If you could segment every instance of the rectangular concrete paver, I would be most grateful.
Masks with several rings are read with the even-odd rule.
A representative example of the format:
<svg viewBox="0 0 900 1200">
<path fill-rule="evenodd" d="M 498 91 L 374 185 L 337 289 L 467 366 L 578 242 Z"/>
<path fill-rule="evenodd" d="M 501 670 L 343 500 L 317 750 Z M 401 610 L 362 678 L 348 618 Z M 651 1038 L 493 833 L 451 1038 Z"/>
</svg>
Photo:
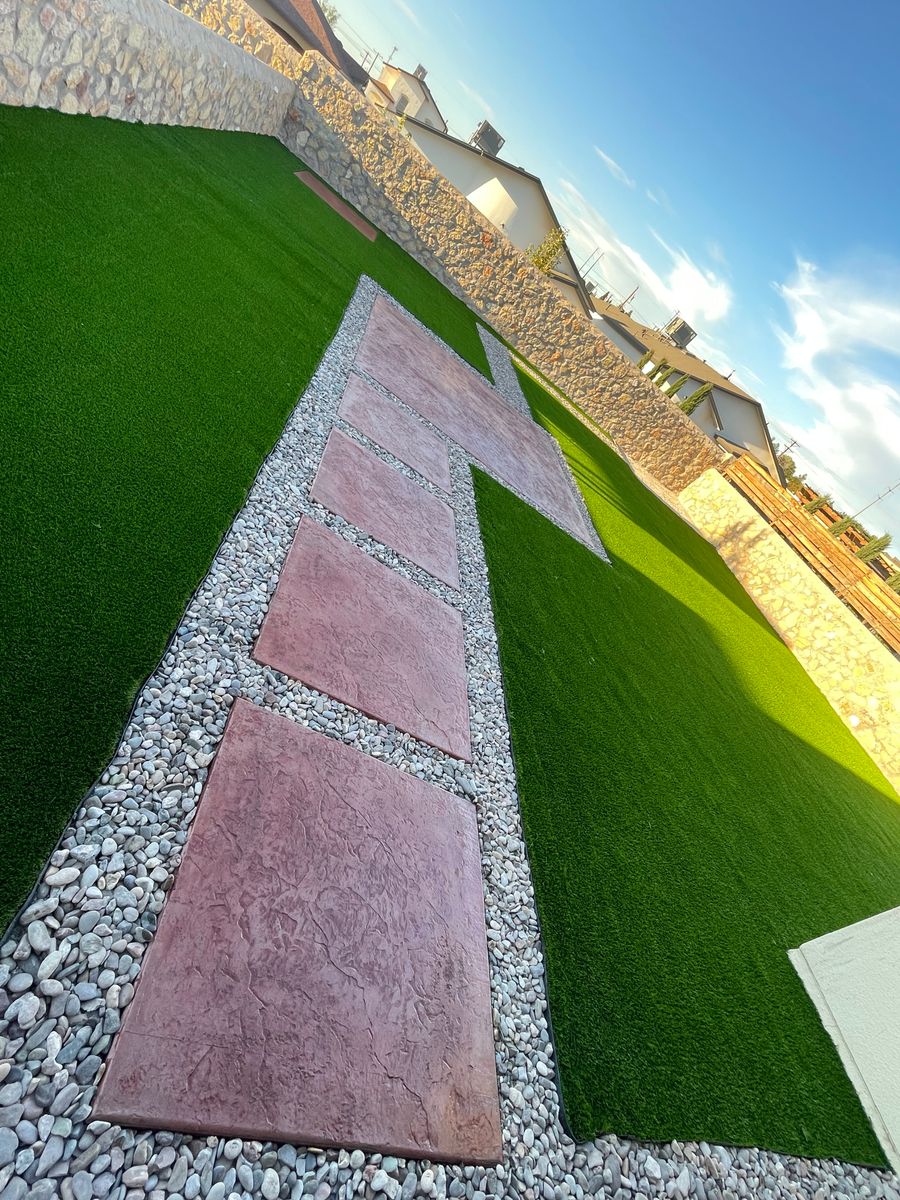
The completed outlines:
<svg viewBox="0 0 900 1200">
<path fill-rule="evenodd" d="M 549 434 L 502 399 L 473 372 L 382 296 L 376 298 L 356 360 L 360 367 L 465 449 L 499 480 L 508 484 L 567 531 L 584 540 L 591 536 L 573 490 L 572 482 Z"/>
<path fill-rule="evenodd" d="M 255 659 L 460 758 L 471 759 L 462 617 L 457 611 L 309 518 L 302 518 L 254 650 Z"/>
<path fill-rule="evenodd" d="M 367 437 L 434 484 L 449 493 L 451 489 L 449 458 L 446 445 L 441 439 L 414 417 L 404 411 L 396 404 L 382 395 L 357 375 L 351 375 L 339 409 L 340 415 Z"/>
<path fill-rule="evenodd" d="M 316 176 L 308 171 L 299 171 L 294 173 L 298 179 L 323 200 L 339 215 L 361 233 L 370 241 L 374 241 L 377 235 L 377 230 L 355 210 Z"/>
<path fill-rule="evenodd" d="M 471 804 L 241 699 L 236 701 L 211 772 L 170 898 L 103 1078 L 94 1116 L 117 1124 L 326 1146 L 366 1148 L 418 1158 L 494 1163 L 502 1156 L 478 834 Z"/>
<path fill-rule="evenodd" d="M 454 514 L 447 504 L 358 444 L 341 431 L 332 429 L 311 490 L 311 497 L 361 530 L 365 531 L 453 588 L 460 587 Z"/>
</svg>

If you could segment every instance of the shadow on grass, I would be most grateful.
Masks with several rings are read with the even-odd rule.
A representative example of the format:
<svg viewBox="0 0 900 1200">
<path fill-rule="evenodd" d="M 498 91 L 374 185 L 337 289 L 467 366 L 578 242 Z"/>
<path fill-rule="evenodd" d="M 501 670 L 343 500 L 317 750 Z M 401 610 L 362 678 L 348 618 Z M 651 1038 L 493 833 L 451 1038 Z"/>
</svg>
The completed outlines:
<svg viewBox="0 0 900 1200">
<path fill-rule="evenodd" d="M 757 614 L 711 588 L 707 605 L 688 604 L 622 556 L 609 568 L 492 480 L 476 473 L 476 492 L 489 569 L 524 822 L 545 943 L 550 997 L 565 1103 L 575 1136 L 586 1138 L 606 1129 L 651 1140 L 698 1139 L 881 1164 L 883 1156 L 834 1049 L 787 958 L 788 947 L 900 903 L 900 808 L 895 794 L 788 651 Z M 534 586 L 554 575 L 562 586 Z"/>
<path fill-rule="evenodd" d="M 560 442 L 599 533 L 613 561 L 624 560 L 638 567 L 653 551 L 649 539 L 680 560 L 687 572 L 678 580 L 671 571 L 674 594 L 688 594 L 701 607 L 705 600 L 696 587 L 697 575 L 750 618 L 770 637 L 781 639 L 719 557 L 718 553 L 636 477 L 630 466 L 583 423 L 521 370 L 519 377 L 534 418 Z M 645 537 L 634 536 L 640 530 Z"/>
</svg>

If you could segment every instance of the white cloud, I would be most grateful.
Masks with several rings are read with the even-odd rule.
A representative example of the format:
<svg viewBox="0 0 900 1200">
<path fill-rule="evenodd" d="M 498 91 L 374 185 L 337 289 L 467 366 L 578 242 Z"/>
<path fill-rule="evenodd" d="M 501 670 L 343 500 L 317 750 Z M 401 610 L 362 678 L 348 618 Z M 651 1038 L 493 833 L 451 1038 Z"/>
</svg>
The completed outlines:
<svg viewBox="0 0 900 1200">
<path fill-rule="evenodd" d="M 492 122 L 496 120 L 495 113 L 490 104 L 473 88 L 464 81 L 460 79 L 456 81 L 462 90 Z"/>
<path fill-rule="evenodd" d="M 424 28 L 417 14 L 410 5 L 403 0 L 393 0 L 395 7 L 421 32 L 425 32 Z"/>
<path fill-rule="evenodd" d="M 632 189 L 636 187 L 636 181 L 630 177 L 624 169 L 619 163 L 597 146 L 595 144 L 594 148 L 595 152 L 615 179 L 627 187 Z"/>
<path fill-rule="evenodd" d="M 791 392 L 804 404 L 808 415 L 798 420 L 780 422 L 785 432 L 800 443 L 793 454 L 815 483 L 832 493 L 845 508 L 855 511 L 900 478 L 900 367 L 900 269 L 826 275 L 809 262 L 798 261 L 792 279 L 775 287 L 787 307 L 789 329 L 777 328 Z M 863 516 L 864 522 L 877 533 L 884 527 L 900 532 L 900 498 L 896 494 Z"/>
<path fill-rule="evenodd" d="M 732 303 L 731 287 L 712 271 L 701 268 L 683 251 L 670 247 L 654 232 L 654 236 L 665 251 L 669 262 L 668 270 L 663 274 L 654 269 L 638 250 L 621 240 L 609 224 L 570 181 L 563 179 L 559 182 L 561 191 L 553 200 L 563 223 L 569 230 L 574 251 L 584 259 L 597 245 L 603 249 L 604 255 L 597 268 L 597 286 L 602 290 L 608 285 L 618 298 L 628 295 L 637 284 L 640 288 L 634 303 L 635 316 L 651 325 L 668 319 L 676 309 L 700 330 L 726 317 Z M 707 332 L 707 344 L 712 343 Z"/>
<path fill-rule="evenodd" d="M 661 207 L 668 213 L 672 214 L 674 210 L 667 192 L 662 188 L 657 186 L 653 189 L 647 188 L 645 192 L 648 199 L 654 204 Z"/>
</svg>

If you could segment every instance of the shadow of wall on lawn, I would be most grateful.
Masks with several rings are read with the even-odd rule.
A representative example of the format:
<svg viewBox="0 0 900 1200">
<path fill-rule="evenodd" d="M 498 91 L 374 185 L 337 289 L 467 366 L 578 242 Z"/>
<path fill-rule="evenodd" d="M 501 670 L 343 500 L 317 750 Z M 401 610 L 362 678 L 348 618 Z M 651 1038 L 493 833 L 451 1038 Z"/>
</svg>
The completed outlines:
<svg viewBox="0 0 900 1200">
<path fill-rule="evenodd" d="M 486 548 L 524 824 L 545 942 L 551 1005 L 567 1112 L 575 1135 L 586 1139 L 605 1129 L 650 1140 L 695 1139 L 867 1162 L 884 1160 L 839 1059 L 786 955 L 789 947 L 900 902 L 900 808 L 894 793 L 783 645 L 746 620 L 737 626 L 758 661 L 753 672 L 739 671 L 720 630 L 626 561 L 608 567 L 492 481 L 476 476 L 476 494 Z"/>
<path fill-rule="evenodd" d="M 581 421 L 525 374 L 523 384 L 534 418 L 558 439 L 596 527 L 614 563 L 623 559 L 636 563 L 646 559 L 652 549 L 634 538 L 637 529 L 674 559 L 678 559 L 691 575 L 697 575 L 773 637 L 780 637 L 729 570 L 715 549 L 639 480 L 626 461 L 600 439 Z"/>
</svg>

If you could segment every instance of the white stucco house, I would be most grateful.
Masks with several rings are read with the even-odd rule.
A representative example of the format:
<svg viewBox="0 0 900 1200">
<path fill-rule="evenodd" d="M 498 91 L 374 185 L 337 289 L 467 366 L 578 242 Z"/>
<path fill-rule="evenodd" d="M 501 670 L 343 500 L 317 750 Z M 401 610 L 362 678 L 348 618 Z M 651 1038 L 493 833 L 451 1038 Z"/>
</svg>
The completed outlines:
<svg viewBox="0 0 900 1200">
<path fill-rule="evenodd" d="M 650 358 L 643 369 L 648 373 L 665 361 L 675 369 L 661 388 L 681 402 L 705 384 L 711 384 L 711 391 L 691 413 L 690 418 L 724 449 L 733 454 L 749 454 L 784 486 L 785 480 L 760 402 L 696 355 L 672 342 L 663 332 L 643 325 L 610 301 L 592 296 L 595 324 L 631 361 L 637 363 L 650 351 Z"/>
<path fill-rule="evenodd" d="M 517 247 L 523 250 L 540 244 L 546 236 L 560 224 L 540 179 L 522 168 L 487 153 L 482 149 L 412 117 L 405 123 L 405 131 L 426 159 Z M 590 299 L 573 258 L 566 247 L 561 253 L 549 277 L 562 294 L 587 317 L 592 315 Z"/>
<path fill-rule="evenodd" d="M 420 64 L 412 73 L 390 64 L 384 64 L 378 80 L 370 80 L 366 90 L 366 97 L 374 104 L 397 114 L 413 118 L 427 126 L 443 132 L 447 131 L 447 125 L 426 82 L 427 70 Z"/>
</svg>

